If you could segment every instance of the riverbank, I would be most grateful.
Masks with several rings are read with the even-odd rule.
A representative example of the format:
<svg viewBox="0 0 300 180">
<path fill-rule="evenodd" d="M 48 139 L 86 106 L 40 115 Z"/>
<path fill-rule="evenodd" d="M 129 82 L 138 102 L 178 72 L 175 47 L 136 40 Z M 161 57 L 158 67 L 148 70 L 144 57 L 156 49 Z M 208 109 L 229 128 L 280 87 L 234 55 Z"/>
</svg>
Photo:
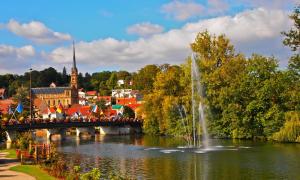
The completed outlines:
<svg viewBox="0 0 300 180">
<path fill-rule="evenodd" d="M 7 179 L 7 180 L 11 179 L 20 180 L 35 180 L 33 179 L 40 180 L 54 180 L 55 178 L 49 175 L 37 165 L 21 165 L 17 158 L 15 149 L 10 149 L 8 150 L 0 150 L 0 165 L 1 163 L 0 170 L 0 178 L 4 180 Z"/>
</svg>

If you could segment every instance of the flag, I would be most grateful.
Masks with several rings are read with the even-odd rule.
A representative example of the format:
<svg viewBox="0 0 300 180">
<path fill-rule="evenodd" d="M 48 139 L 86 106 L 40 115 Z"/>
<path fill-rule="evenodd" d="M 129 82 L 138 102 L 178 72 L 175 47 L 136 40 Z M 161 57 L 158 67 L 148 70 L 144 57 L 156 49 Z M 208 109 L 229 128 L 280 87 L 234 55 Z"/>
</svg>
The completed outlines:
<svg viewBox="0 0 300 180">
<path fill-rule="evenodd" d="M 23 106 L 21 102 L 20 101 L 16 109 L 16 110 L 18 113 L 22 113 L 23 111 Z"/>
<path fill-rule="evenodd" d="M 13 114 L 13 111 L 11 105 L 9 105 L 8 109 L 8 113 L 9 115 Z"/>
<path fill-rule="evenodd" d="M 56 111 L 59 113 L 62 113 L 63 111 L 63 107 L 61 103 L 59 103 L 59 104 Z"/>
<path fill-rule="evenodd" d="M 92 112 L 97 113 L 98 109 L 98 107 L 99 106 L 95 105 L 92 110 Z"/>
<path fill-rule="evenodd" d="M 119 112 L 120 115 L 123 115 L 124 111 L 124 106 L 122 106 Z"/>
<path fill-rule="evenodd" d="M 48 106 L 47 109 L 47 113 L 48 115 L 52 113 L 51 112 Z"/>
</svg>

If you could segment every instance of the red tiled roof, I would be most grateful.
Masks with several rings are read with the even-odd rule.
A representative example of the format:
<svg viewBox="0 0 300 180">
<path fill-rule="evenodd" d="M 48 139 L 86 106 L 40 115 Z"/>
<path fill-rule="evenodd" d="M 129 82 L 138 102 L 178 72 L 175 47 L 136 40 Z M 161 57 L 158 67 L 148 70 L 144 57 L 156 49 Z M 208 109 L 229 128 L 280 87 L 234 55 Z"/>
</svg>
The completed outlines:
<svg viewBox="0 0 300 180">
<path fill-rule="evenodd" d="M 49 109 L 51 114 L 54 114 L 56 112 L 56 108 L 54 107 L 50 107 Z M 48 108 L 43 108 L 41 111 L 42 114 L 48 114 Z"/>
<path fill-rule="evenodd" d="M 125 105 L 132 104 L 136 104 L 137 102 L 136 98 L 116 98 L 116 103 L 118 104 Z"/>
<path fill-rule="evenodd" d="M 90 110 L 90 106 L 77 106 L 73 107 L 73 106 L 69 108 L 65 111 L 68 116 L 73 116 L 76 112 L 80 112 L 83 116 L 87 116 L 91 114 Z"/>
<path fill-rule="evenodd" d="M 97 91 L 88 91 L 87 90 L 86 95 L 91 96 L 96 96 L 97 95 Z"/>
<path fill-rule="evenodd" d="M 16 104 L 12 99 L 6 99 L 4 100 L 0 100 L 0 110 L 3 114 L 7 114 L 8 112 L 9 105 Z"/>
</svg>

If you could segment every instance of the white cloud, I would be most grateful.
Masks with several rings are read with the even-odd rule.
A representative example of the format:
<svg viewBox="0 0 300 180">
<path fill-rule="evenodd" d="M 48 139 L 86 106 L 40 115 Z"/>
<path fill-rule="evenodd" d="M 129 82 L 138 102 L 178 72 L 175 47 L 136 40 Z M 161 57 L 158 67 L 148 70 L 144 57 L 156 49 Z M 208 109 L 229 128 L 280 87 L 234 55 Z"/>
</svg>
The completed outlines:
<svg viewBox="0 0 300 180">
<path fill-rule="evenodd" d="M 168 16 L 177 20 L 183 21 L 181 20 L 186 20 L 194 16 L 197 16 L 202 14 L 204 10 L 204 6 L 200 4 L 193 2 L 181 2 L 176 0 L 169 3 L 165 4 L 161 7 L 161 11 L 167 15 Z"/>
<path fill-rule="evenodd" d="M 113 38 L 100 39 L 89 42 L 80 42 L 76 44 L 76 55 L 79 68 L 83 71 L 94 71 L 98 69 L 110 67 L 117 67 L 121 69 L 132 70 L 136 70 L 147 64 L 160 64 L 165 63 L 178 64 L 183 63 L 185 58 L 191 53 L 189 45 L 195 38 L 198 32 L 206 30 L 216 34 L 226 34 L 231 40 L 235 46 L 237 51 L 246 53 L 248 56 L 255 52 L 267 55 L 273 55 L 282 59 L 287 59 L 289 50 L 282 45 L 280 32 L 291 27 L 291 22 L 285 12 L 280 10 L 267 10 L 259 7 L 259 9 L 249 10 L 238 14 L 232 17 L 227 16 L 203 20 L 193 23 L 189 23 L 179 29 L 174 29 L 167 32 L 154 35 L 146 39 L 142 38 L 134 41 L 117 40 Z M 43 56 L 55 63 L 72 63 L 72 46 L 58 48 L 54 50 L 49 54 Z M 287 62 L 282 60 L 281 65 Z"/>
<path fill-rule="evenodd" d="M 127 28 L 127 33 L 129 34 L 133 34 L 144 37 L 149 37 L 149 36 L 163 32 L 164 28 L 161 26 L 157 24 L 152 24 L 148 22 L 142 22 L 144 23 L 135 24 Z"/>
<path fill-rule="evenodd" d="M 52 44 L 64 41 L 70 40 L 71 36 L 69 34 L 59 33 L 61 32 L 56 32 L 52 30 L 47 27 L 42 23 L 37 21 L 32 21 L 28 23 L 20 24 L 18 21 L 11 19 L 6 26 L 7 29 L 13 33 L 17 35 L 30 40 L 36 43 L 41 44 Z"/>
<path fill-rule="evenodd" d="M 24 69 L 24 66 L 28 66 L 29 63 L 30 65 L 30 58 L 34 58 L 36 54 L 35 50 L 31 45 L 27 45 L 19 48 L 11 46 L 1 44 L 0 47 L 0 74 L 11 72 L 17 72 Z"/>
</svg>

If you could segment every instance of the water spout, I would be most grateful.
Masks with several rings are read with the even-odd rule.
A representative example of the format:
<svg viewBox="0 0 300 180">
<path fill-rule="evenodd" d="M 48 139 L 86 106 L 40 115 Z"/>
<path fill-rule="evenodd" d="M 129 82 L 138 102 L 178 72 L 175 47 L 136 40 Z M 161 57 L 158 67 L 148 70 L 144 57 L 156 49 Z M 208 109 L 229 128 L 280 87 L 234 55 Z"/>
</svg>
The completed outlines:
<svg viewBox="0 0 300 180">
<path fill-rule="evenodd" d="M 203 102 L 204 93 L 203 92 L 203 88 L 200 82 L 200 77 L 201 79 L 200 72 L 196 63 L 195 58 L 196 57 L 192 56 L 191 70 L 191 74 L 192 94 L 192 105 L 193 125 L 193 138 L 194 146 L 196 146 L 196 110 L 195 112 L 196 104 L 196 98 L 197 96 L 201 98 L 197 101 L 199 101 L 198 110 L 199 120 L 199 124 L 201 127 L 201 136 L 202 144 L 204 149 L 208 149 L 210 148 L 210 144 L 209 137 L 205 120 L 206 120 L 205 113 L 205 106 Z M 196 86 L 197 94 L 195 94 L 195 84 L 193 83 L 196 83 Z M 197 138 L 199 136 L 198 134 Z"/>
</svg>

